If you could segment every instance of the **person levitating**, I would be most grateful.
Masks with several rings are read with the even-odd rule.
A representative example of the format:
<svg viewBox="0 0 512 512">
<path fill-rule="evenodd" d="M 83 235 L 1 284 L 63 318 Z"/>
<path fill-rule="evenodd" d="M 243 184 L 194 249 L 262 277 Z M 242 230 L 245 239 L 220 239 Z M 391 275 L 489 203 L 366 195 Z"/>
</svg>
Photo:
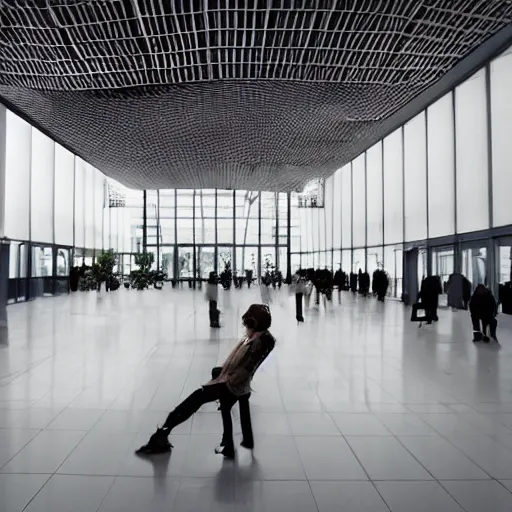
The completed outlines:
<svg viewBox="0 0 512 512">
<path fill-rule="evenodd" d="M 275 339 L 268 330 L 271 325 L 271 314 L 267 305 L 253 304 L 241 318 L 246 330 L 245 336 L 234 348 L 224 363 L 218 376 L 195 391 L 175 408 L 168 416 L 163 426 L 156 431 L 150 438 L 148 443 L 135 452 L 141 454 L 154 454 L 170 452 L 172 446 L 167 438 L 174 428 L 188 419 L 205 403 L 219 401 L 224 431 L 221 445 L 215 452 L 232 459 L 235 452 L 234 448 L 231 409 L 240 398 L 249 395 L 251 382 L 256 371 L 275 346 Z M 252 440 L 244 440 L 242 444 L 252 448 Z"/>
</svg>

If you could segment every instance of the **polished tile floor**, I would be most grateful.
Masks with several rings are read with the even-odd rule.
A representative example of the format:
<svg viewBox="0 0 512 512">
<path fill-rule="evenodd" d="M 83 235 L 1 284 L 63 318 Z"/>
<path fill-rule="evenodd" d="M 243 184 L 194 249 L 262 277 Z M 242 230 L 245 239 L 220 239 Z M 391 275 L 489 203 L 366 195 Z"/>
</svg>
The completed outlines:
<svg viewBox="0 0 512 512">
<path fill-rule="evenodd" d="M 259 290 L 221 292 L 222 330 L 210 331 L 202 291 L 168 290 L 139 292 L 122 290 L 104 296 L 89 292 L 9 306 L 9 342 L 0 347 L 0 512 L 142 512 L 262 511 L 269 512 L 506 512 L 512 512 L 512 319 L 499 315 L 501 345 L 473 345 L 467 312 L 441 311 L 439 324 L 419 328 L 408 321 L 409 312 L 399 303 L 356 298 L 346 292 L 326 308 L 307 308 L 305 325 L 295 325 L 292 299 L 284 289 L 273 297 L 274 332 L 279 344 L 256 376 L 252 400 L 256 445 L 253 455 L 241 447 L 235 461 L 225 461 L 212 452 L 220 437 L 221 420 L 212 404 L 173 433 L 174 453 L 145 460 L 133 456 L 133 450 L 145 441 L 170 408 L 207 379 L 211 367 L 222 361 L 241 333 L 240 315 L 251 302 L 259 301 Z"/>
</svg>

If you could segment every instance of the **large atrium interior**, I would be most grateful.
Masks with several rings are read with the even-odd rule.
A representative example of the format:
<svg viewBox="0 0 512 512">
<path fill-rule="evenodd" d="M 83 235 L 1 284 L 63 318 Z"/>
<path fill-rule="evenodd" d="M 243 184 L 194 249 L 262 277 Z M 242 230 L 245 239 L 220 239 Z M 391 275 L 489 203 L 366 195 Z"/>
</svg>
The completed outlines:
<svg viewBox="0 0 512 512">
<path fill-rule="evenodd" d="M 36 1 L 0 0 L 0 512 L 512 512 L 512 142 L 512 2 L 505 0 L 224 0 L 74 0 Z"/>
</svg>

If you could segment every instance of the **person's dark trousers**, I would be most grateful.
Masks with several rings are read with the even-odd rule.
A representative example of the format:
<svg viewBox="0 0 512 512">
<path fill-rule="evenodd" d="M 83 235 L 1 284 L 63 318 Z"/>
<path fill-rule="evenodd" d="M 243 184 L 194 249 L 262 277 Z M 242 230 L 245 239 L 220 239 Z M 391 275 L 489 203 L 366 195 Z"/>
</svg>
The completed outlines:
<svg viewBox="0 0 512 512">
<path fill-rule="evenodd" d="M 304 321 L 303 312 L 303 294 L 301 293 L 297 293 L 295 294 L 296 304 L 296 318 L 298 322 L 302 322 Z"/>
<path fill-rule="evenodd" d="M 251 448 L 254 444 L 254 442 L 249 401 L 251 394 L 249 393 L 238 398 L 240 415 L 240 419 L 243 441 L 244 446 Z M 225 446 L 229 445 L 230 438 L 228 433 L 224 430 L 222 438 L 221 445 Z M 214 367 L 211 373 L 212 379 L 216 379 L 220 374 L 222 370 L 222 367 Z M 228 420 L 231 422 L 231 415 Z M 222 401 L 220 405 L 222 410 Z M 223 426 L 224 424 L 224 415 L 223 417 Z"/>
<path fill-rule="evenodd" d="M 491 338 L 496 338 L 497 322 L 496 318 L 490 318 L 492 319 L 485 318 L 487 319 L 481 319 L 482 325 L 482 332 L 485 337 L 487 334 L 487 329 L 489 326 L 489 334 Z"/>
<path fill-rule="evenodd" d="M 471 315 L 471 318 L 473 330 L 475 332 L 482 332 L 480 323 L 480 319 L 479 317 L 475 315 Z"/>
<path fill-rule="evenodd" d="M 172 411 L 168 416 L 162 428 L 167 431 L 172 431 L 175 427 L 184 422 L 197 412 L 202 405 L 219 400 L 223 426 L 223 434 L 224 446 L 230 449 L 234 449 L 233 434 L 233 429 L 231 415 L 231 409 L 238 399 L 235 395 L 231 393 L 225 383 L 207 385 L 198 389 L 191 394 Z"/>
<path fill-rule="evenodd" d="M 209 302 L 209 314 L 210 326 L 213 326 L 212 327 L 217 325 L 219 320 L 218 318 L 217 301 L 211 300 Z"/>
</svg>

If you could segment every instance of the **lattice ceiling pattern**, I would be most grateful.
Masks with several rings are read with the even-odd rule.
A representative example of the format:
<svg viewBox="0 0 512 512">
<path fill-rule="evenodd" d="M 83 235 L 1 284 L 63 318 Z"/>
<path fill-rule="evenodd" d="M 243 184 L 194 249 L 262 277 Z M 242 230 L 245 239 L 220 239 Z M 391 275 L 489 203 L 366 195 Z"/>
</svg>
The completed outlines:
<svg viewBox="0 0 512 512">
<path fill-rule="evenodd" d="M 280 190 L 298 189 L 313 176 L 325 177 L 357 155 L 378 131 L 383 120 L 431 85 L 490 36 L 511 22 L 512 3 L 508 0 L 158 0 L 6 0 L 0 1 L 0 98 L 100 170 L 127 185 L 140 188 L 203 187 Z"/>
</svg>

